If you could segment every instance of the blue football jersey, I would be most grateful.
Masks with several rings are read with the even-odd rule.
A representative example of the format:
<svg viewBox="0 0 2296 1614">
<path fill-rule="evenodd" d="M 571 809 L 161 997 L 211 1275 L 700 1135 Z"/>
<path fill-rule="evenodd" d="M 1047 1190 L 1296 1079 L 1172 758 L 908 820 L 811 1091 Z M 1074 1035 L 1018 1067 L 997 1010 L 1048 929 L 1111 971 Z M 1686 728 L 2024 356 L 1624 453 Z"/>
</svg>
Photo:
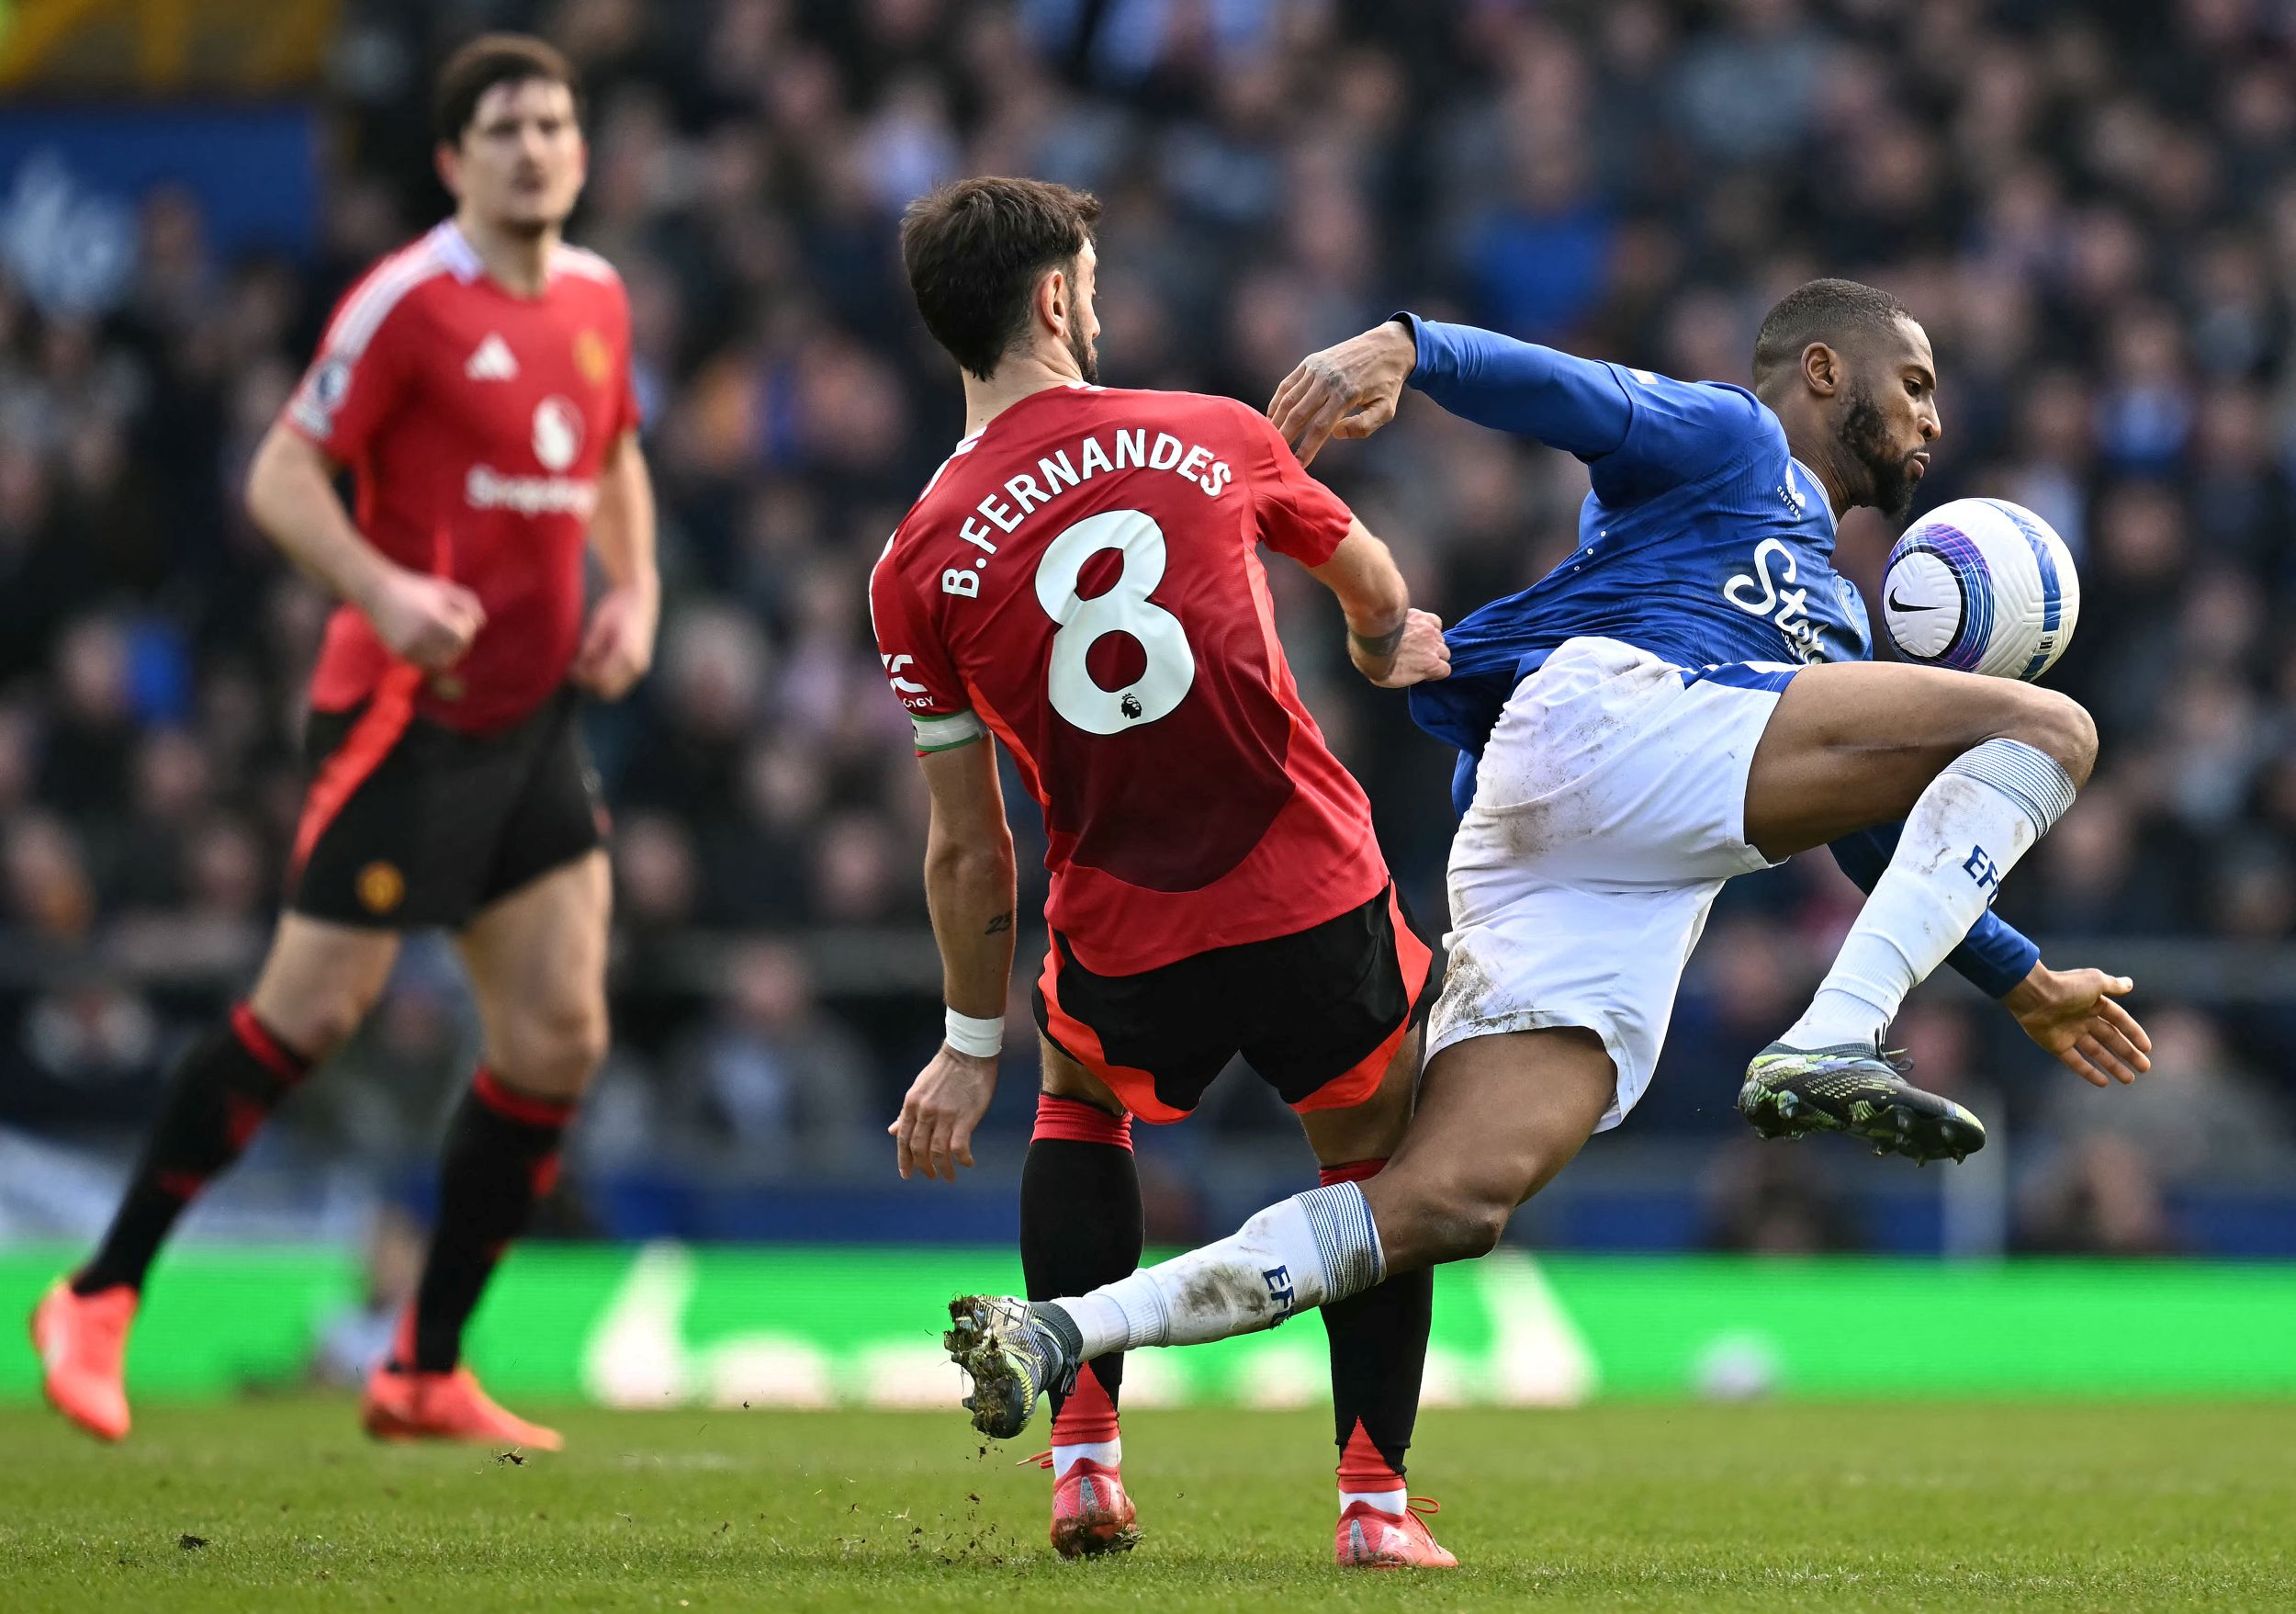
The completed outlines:
<svg viewBox="0 0 2296 1614">
<path fill-rule="evenodd" d="M 1588 464 L 1592 490 L 1581 509 L 1578 550 L 1532 588 L 1477 608 L 1446 631 L 1452 675 L 1409 690 L 1412 715 L 1421 727 L 1462 752 L 1453 783 L 1454 808 L 1464 815 L 1473 798 L 1475 765 L 1514 688 L 1572 637 L 1615 638 L 1688 670 L 1746 661 L 1807 663 L 1870 659 L 1872 629 L 1863 598 L 1831 566 L 1837 525 L 1817 475 L 1793 457 L 1779 418 L 1744 388 L 1672 380 L 1644 370 L 1585 360 L 1491 333 L 1402 316 L 1415 335 L 1418 361 L 1410 382 L 1455 414 L 1568 450 Z M 1987 910 L 1948 962 L 1997 998 L 2022 981 L 2039 959 L 2035 944 Z M 1869 892 L 1894 854 L 1899 826 L 1863 830 L 1832 844 L 1839 863 Z"/>
<path fill-rule="evenodd" d="M 1471 328 L 1414 321 L 1420 360 L 1411 383 L 1464 418 L 1529 435 L 1576 454 L 1589 468 L 1592 490 L 1581 511 L 1579 548 L 1534 587 L 1480 607 L 1447 630 L 1452 676 L 1410 691 L 1412 716 L 1425 729 L 1472 755 L 1479 754 L 1513 689 L 1562 643 L 1575 637 L 1612 637 L 1687 668 L 1750 660 L 1804 663 L 1869 658 L 1870 619 L 1856 589 L 1831 567 L 1836 524 L 1818 478 L 1792 457 L 1780 420 L 1747 389 L 1716 383 L 1684 383 L 1624 366 L 1591 362 Z"/>
</svg>

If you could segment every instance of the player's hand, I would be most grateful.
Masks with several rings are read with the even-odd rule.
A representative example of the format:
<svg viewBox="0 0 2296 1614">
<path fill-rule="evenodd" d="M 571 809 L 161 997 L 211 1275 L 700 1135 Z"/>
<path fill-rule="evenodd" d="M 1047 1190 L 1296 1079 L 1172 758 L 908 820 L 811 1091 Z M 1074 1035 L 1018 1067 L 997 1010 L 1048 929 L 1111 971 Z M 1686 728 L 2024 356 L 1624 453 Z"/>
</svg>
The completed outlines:
<svg viewBox="0 0 2296 1614">
<path fill-rule="evenodd" d="M 651 591 L 624 585 L 608 590 L 594 607 L 569 674 L 575 684 L 607 701 L 619 700 L 651 668 L 658 615 L 658 597 Z"/>
<path fill-rule="evenodd" d="M 997 1059 L 962 1054 L 944 1044 L 909 1088 L 897 1120 L 886 1129 L 895 1140 L 897 1168 L 903 1180 L 920 1170 L 926 1178 L 955 1183 L 957 1168 L 974 1166 L 970 1141 L 993 1096 L 997 1074 Z"/>
<path fill-rule="evenodd" d="M 1402 635 L 1392 653 L 1383 658 L 1368 654 L 1356 636 L 1349 634 L 1350 660 L 1371 682 L 1380 688 L 1400 689 L 1449 676 L 1450 658 L 1441 619 L 1434 614 L 1414 608 L 1408 611 Z"/>
<path fill-rule="evenodd" d="M 475 592 L 451 580 L 395 567 L 385 575 L 363 607 L 378 638 L 394 655 L 433 673 L 449 669 L 465 655 L 485 622 L 485 613 Z"/>
<path fill-rule="evenodd" d="M 2102 1089 L 2114 1081 L 2128 1085 L 2150 1068 L 2151 1040 L 2139 1022 L 2116 999 L 2132 992 L 2133 980 L 2093 969 L 2054 971 L 2037 962 L 2029 975 L 2002 999 L 2030 1037 L 2084 1079 Z"/>
<path fill-rule="evenodd" d="M 1393 419 L 1401 391 L 1416 364 L 1415 344 L 1407 327 L 1401 321 L 1390 321 L 1370 331 L 1303 358 L 1278 388 L 1266 412 L 1303 466 L 1310 464 L 1329 438 L 1355 439 L 1368 436 Z"/>
</svg>

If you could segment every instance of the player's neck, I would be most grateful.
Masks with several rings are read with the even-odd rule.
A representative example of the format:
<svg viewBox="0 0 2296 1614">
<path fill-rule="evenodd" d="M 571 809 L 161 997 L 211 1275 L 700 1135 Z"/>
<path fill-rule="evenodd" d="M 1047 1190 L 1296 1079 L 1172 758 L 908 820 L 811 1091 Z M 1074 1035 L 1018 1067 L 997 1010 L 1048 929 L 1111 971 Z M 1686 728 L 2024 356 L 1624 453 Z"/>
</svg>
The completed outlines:
<svg viewBox="0 0 2296 1614">
<path fill-rule="evenodd" d="M 1853 505 L 1845 490 L 1849 483 L 1832 455 L 1824 445 L 1813 445 L 1796 440 L 1789 430 L 1788 440 L 1791 456 L 1818 477 L 1837 525 Z"/>
<path fill-rule="evenodd" d="M 1083 381 L 1064 349 L 1057 360 L 1036 353 L 1006 358 L 989 379 L 982 380 L 966 372 L 963 377 L 966 411 L 965 431 L 967 437 L 978 434 L 997 415 L 1023 399 L 1057 387 L 1075 387 Z"/>
<path fill-rule="evenodd" d="M 546 288 L 550 258 L 559 242 L 561 232 L 554 227 L 533 232 L 509 231 L 490 226 L 466 209 L 457 210 L 454 223 L 478 258 L 487 276 L 513 295 L 525 298 L 540 297 Z"/>
</svg>

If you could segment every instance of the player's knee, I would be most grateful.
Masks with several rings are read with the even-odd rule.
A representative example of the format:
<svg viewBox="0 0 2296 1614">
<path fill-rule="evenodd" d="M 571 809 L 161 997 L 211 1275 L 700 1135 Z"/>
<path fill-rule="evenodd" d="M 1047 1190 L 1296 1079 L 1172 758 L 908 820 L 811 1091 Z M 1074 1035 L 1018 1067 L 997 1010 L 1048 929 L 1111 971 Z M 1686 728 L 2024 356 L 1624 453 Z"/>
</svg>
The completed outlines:
<svg viewBox="0 0 2296 1614">
<path fill-rule="evenodd" d="M 523 1082 L 552 1096 L 571 1097 L 580 1093 L 609 1051 L 609 1027 L 602 1005 L 566 1005 L 534 1010 L 503 1039 L 507 1045 L 492 1055 L 501 1067 Z"/>
<path fill-rule="evenodd" d="M 1497 1247 L 1509 1225 L 1515 1207 L 1505 1196 L 1456 1184 L 1423 1202 L 1419 1218 L 1421 1237 L 1432 1261 L 1440 1262 L 1478 1258 Z"/>
<path fill-rule="evenodd" d="M 2058 762 L 2077 787 L 2087 783 L 2097 756 L 2098 738 L 2094 721 L 2084 706 L 2070 697 L 2053 690 L 2031 689 L 2011 736 L 2048 754 Z"/>
<path fill-rule="evenodd" d="M 257 1020 L 273 1034 L 303 1057 L 315 1063 L 332 1057 L 353 1038 L 379 997 L 379 988 L 369 989 L 361 984 L 336 983 L 319 989 L 302 991 L 291 997 L 258 991 L 251 1004 Z"/>
</svg>

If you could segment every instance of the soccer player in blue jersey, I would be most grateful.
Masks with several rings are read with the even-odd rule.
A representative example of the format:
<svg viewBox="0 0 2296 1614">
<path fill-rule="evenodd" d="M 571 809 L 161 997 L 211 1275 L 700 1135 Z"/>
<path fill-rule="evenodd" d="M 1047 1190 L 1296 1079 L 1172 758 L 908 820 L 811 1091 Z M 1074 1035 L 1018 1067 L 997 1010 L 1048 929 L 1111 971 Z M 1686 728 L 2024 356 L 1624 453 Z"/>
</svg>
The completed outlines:
<svg viewBox="0 0 2296 1614">
<path fill-rule="evenodd" d="M 1683 965 L 1724 881 L 1824 844 L 1871 896 L 1810 1008 L 1750 1066 L 1738 1106 L 1769 1137 L 1840 1129 L 1921 1162 L 1981 1147 L 1983 1124 L 1964 1107 L 1908 1084 L 1880 1044 L 1907 991 L 1944 961 L 2000 999 L 2034 1040 L 2091 1083 L 2130 1082 L 2149 1067 L 2149 1039 L 2121 1004 L 2132 983 L 2093 969 L 2054 970 L 1988 907 L 2001 879 L 2070 803 L 2095 759 L 2094 725 L 2070 698 L 2020 683 L 1873 660 L 1865 606 L 1830 564 L 1839 516 L 1863 504 L 1902 520 L 1941 428 L 1927 334 L 1893 296 L 1859 283 L 1827 278 L 1791 291 L 1766 316 L 1754 348 L 1752 389 L 1679 380 L 1407 314 L 1301 362 L 1268 411 L 1304 462 L 1331 437 L 1364 437 L 1387 423 L 1407 382 L 1455 414 L 1574 453 L 1590 471 L 1577 551 L 1533 588 L 1475 610 L 1449 631 L 1450 676 L 1411 689 L 1413 718 L 1457 749 L 1449 974 L 1430 1024 L 1419 1112 L 1385 1171 L 1270 1206 L 1232 1236 L 1078 1297 L 1030 1306 L 978 1296 L 952 1306 L 951 1350 L 975 1379 L 975 1420 L 993 1434 L 1017 1432 L 1042 1386 L 1105 1350 L 1207 1340 L 1266 1326 L 1404 1270 L 1488 1252 L 1517 1207 L 1639 1099 L 1656 1062 Z"/>
</svg>

